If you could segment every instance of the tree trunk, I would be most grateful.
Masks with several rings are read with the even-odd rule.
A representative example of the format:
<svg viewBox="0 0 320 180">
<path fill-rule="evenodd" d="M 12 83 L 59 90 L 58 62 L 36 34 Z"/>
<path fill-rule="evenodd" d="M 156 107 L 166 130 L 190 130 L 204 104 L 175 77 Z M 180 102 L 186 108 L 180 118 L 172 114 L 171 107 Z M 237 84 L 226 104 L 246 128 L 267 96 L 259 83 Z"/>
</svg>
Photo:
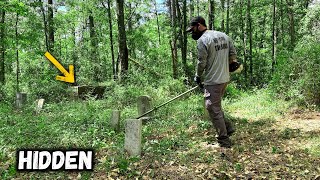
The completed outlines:
<svg viewBox="0 0 320 180">
<path fill-rule="evenodd" d="M 74 66 L 74 74 L 75 82 L 74 84 L 76 87 L 77 83 L 77 79 L 76 81 L 77 74 L 76 74 L 78 66 L 77 62 L 78 56 L 77 50 L 76 35 L 76 27 L 73 26 L 72 28 L 73 34 L 73 42 L 74 46 L 72 52 L 72 62 Z"/>
<path fill-rule="evenodd" d="M 190 12 L 190 17 L 194 17 L 194 4 L 193 0 L 190 0 L 189 7 L 190 11 L 189 14 Z"/>
<path fill-rule="evenodd" d="M 127 74 L 128 68 L 128 52 L 126 40 L 126 34 L 124 20 L 124 0 L 117 0 L 117 5 L 118 25 L 119 43 L 119 59 L 121 67 L 120 70 L 121 75 L 120 76 L 122 77 Z"/>
<path fill-rule="evenodd" d="M 92 45 L 91 50 L 91 59 L 93 59 L 95 61 L 97 57 L 95 56 L 97 56 L 96 51 L 97 50 L 96 35 L 94 23 L 94 19 L 90 11 L 89 20 L 89 25 L 90 35 L 91 47 Z"/>
<path fill-rule="evenodd" d="M 178 0 L 176 0 L 176 11 L 177 17 L 176 24 L 178 28 L 178 30 L 177 37 L 179 41 L 179 44 L 181 51 L 182 54 L 183 44 L 183 34 L 182 29 L 183 29 L 182 25 L 183 27 L 183 22 L 181 21 L 183 21 L 180 8 Z"/>
<path fill-rule="evenodd" d="M 230 8 L 229 10 L 230 6 L 230 0 L 227 0 L 227 10 L 226 25 L 226 34 L 229 34 L 229 20 L 230 22 L 229 16 L 230 12 L 229 14 Z"/>
<path fill-rule="evenodd" d="M 250 15 L 251 9 L 251 0 L 248 0 L 247 3 L 247 33 L 249 33 L 249 65 L 250 63 L 249 70 L 250 80 L 250 84 L 253 85 L 253 70 L 252 53 L 252 28 L 251 13 Z"/>
<path fill-rule="evenodd" d="M 222 14 L 221 27 L 221 31 L 225 31 L 225 0 L 221 0 L 222 13 L 220 14 Z"/>
<path fill-rule="evenodd" d="M 0 84 L 4 84 L 5 82 L 5 50 L 5 18 L 5 10 L 0 10 L 0 14 L 1 18 L 0 23 Z"/>
<path fill-rule="evenodd" d="M 54 30 L 53 15 L 54 15 L 53 12 L 53 0 L 48 0 L 48 25 L 49 23 L 48 27 L 49 37 L 48 41 L 49 47 L 49 51 L 52 52 L 54 51 Z"/>
<path fill-rule="evenodd" d="M 284 27 L 284 23 L 283 8 L 284 4 L 283 6 L 283 0 L 281 0 L 280 3 L 280 10 L 281 24 L 281 37 L 280 35 L 281 39 L 282 47 L 285 47 L 285 36 Z"/>
<path fill-rule="evenodd" d="M 167 6 L 169 9 L 169 13 L 170 23 L 171 27 L 173 23 L 172 19 L 173 21 L 172 14 L 172 4 L 171 6 L 172 2 L 171 1 L 173 0 L 167 0 Z"/>
<path fill-rule="evenodd" d="M 295 30 L 294 13 L 293 7 L 294 5 L 294 1 L 290 0 L 286 0 L 289 10 L 289 18 L 290 24 L 289 26 L 290 30 L 289 28 L 290 36 L 290 44 L 289 46 L 290 50 L 293 50 L 295 46 Z"/>
<path fill-rule="evenodd" d="M 38 4 L 41 4 L 40 10 L 41 8 L 42 15 L 44 26 L 44 30 L 45 40 L 46 50 L 49 51 L 49 47 L 48 34 L 47 36 L 48 32 L 48 27 L 45 14 L 45 10 L 43 6 L 42 0 L 37 1 L 40 3 Z"/>
<path fill-rule="evenodd" d="M 133 6 L 132 8 L 132 3 L 130 2 L 128 2 L 128 6 L 129 6 L 128 8 L 130 17 L 128 18 L 127 19 L 128 33 L 131 34 L 133 33 L 133 25 L 132 20 L 131 16 L 132 17 L 134 12 L 132 12 Z M 134 52 L 135 52 L 135 43 L 129 40 L 128 43 L 128 56 L 133 57 L 135 60 L 136 58 L 136 56 Z"/>
<path fill-rule="evenodd" d="M 187 0 L 183 0 L 183 17 L 182 34 L 183 38 L 182 49 L 181 48 L 182 54 L 182 60 L 185 76 L 188 77 L 190 76 L 190 73 L 188 72 L 187 61 L 187 35 L 186 31 L 187 23 L 187 12 L 186 14 L 187 8 Z"/>
<path fill-rule="evenodd" d="M 172 39 L 170 45 L 171 43 L 172 59 L 172 65 L 173 77 L 175 80 L 178 76 L 178 74 L 177 69 L 178 71 L 177 64 L 177 36 L 176 29 L 177 25 L 176 20 L 177 19 L 176 14 L 176 0 L 171 0 L 171 6 L 172 13 L 171 11 L 172 23 L 172 30 L 173 28 L 172 35 Z"/>
<path fill-rule="evenodd" d="M 112 26 L 112 22 L 111 7 L 111 3 L 110 1 L 112 0 L 108 0 L 107 3 L 108 7 L 107 8 L 103 2 L 102 3 L 102 4 L 107 10 L 108 19 L 109 29 L 110 46 L 111 50 L 112 66 L 112 70 L 113 74 L 112 75 L 114 80 L 118 79 L 117 78 L 117 73 L 116 68 L 117 70 L 116 66 L 114 54 L 113 37 L 112 28 L 113 30 Z"/>
<path fill-rule="evenodd" d="M 90 10 L 89 15 L 89 22 L 90 38 L 91 44 L 90 51 L 91 57 L 90 55 L 91 62 L 93 66 L 93 77 L 94 81 L 99 82 L 102 80 L 101 77 L 101 71 L 99 63 L 99 56 L 97 52 L 98 48 L 97 43 L 97 37 L 94 22 L 94 16 L 93 18 L 92 13 Z"/>
<path fill-rule="evenodd" d="M 248 70 L 247 65 L 247 54 L 246 43 L 246 39 L 247 35 L 246 37 L 245 24 L 245 19 L 243 17 L 243 8 L 244 10 L 243 0 L 240 0 L 240 5 L 241 13 L 240 18 L 242 35 L 243 51 L 243 56 L 244 72 L 245 82 L 247 82 L 247 68 Z"/>
<path fill-rule="evenodd" d="M 258 41 L 259 39 L 258 46 L 259 48 L 256 49 L 256 59 L 259 59 L 260 62 L 259 63 L 255 63 L 255 66 L 253 67 L 256 71 L 257 72 L 266 72 L 264 73 L 256 73 L 255 76 L 259 78 L 255 78 L 255 83 L 259 85 L 263 84 L 264 79 L 265 81 L 265 76 L 267 76 L 267 73 L 266 68 L 268 65 L 266 61 L 266 56 L 264 55 L 265 53 L 261 50 L 265 48 L 265 42 L 267 31 L 268 30 L 266 26 L 267 18 L 267 11 L 264 11 L 262 14 L 262 18 L 260 18 L 261 22 L 259 23 L 260 25 L 260 30 L 258 31 L 256 31 L 256 36 L 255 41 Z M 259 32 L 261 33 L 258 33 Z"/>
<path fill-rule="evenodd" d="M 215 1 L 213 0 L 209 0 L 209 18 L 208 23 L 209 29 L 212 29 L 213 31 L 214 27 L 215 13 Z"/>
<path fill-rule="evenodd" d="M 18 29 L 19 14 L 17 13 L 16 14 L 15 32 L 16 46 L 16 88 L 17 92 L 20 92 L 19 83 L 19 75 L 20 71 L 19 60 L 19 48 L 18 50 L 19 44 Z"/>
<path fill-rule="evenodd" d="M 57 41 L 56 46 L 57 44 L 58 48 L 57 47 L 55 48 L 59 50 L 59 57 L 62 57 L 62 40 L 61 42 L 62 37 L 61 36 L 63 35 L 60 34 L 58 35 L 57 36 L 57 40 L 56 38 Z"/>
<path fill-rule="evenodd" d="M 189 26 L 189 20 L 191 20 L 194 16 L 195 18 L 195 9 L 194 11 L 195 7 L 195 2 L 194 0 L 190 0 L 189 4 L 190 14 L 190 19 L 188 19 L 188 25 L 186 26 Z M 195 66 L 196 62 L 196 59 L 193 57 L 196 57 L 196 51 L 193 49 L 190 50 L 192 51 L 188 54 L 190 55 L 190 59 L 192 59 L 193 66 Z"/>
<path fill-rule="evenodd" d="M 157 4 L 156 0 L 154 0 L 155 12 L 157 23 L 157 28 L 158 36 L 159 46 L 161 43 L 161 37 L 160 30 L 159 21 L 157 8 Z"/>
<path fill-rule="evenodd" d="M 276 31 L 275 26 L 276 28 L 276 0 L 273 0 L 273 16 L 272 31 L 273 44 L 272 45 L 272 73 L 274 72 L 276 63 L 276 45 L 277 41 L 275 40 L 277 40 Z"/>
<path fill-rule="evenodd" d="M 197 16 L 200 16 L 200 11 L 199 7 L 200 5 L 199 4 L 199 0 L 197 0 Z"/>
<path fill-rule="evenodd" d="M 113 79 L 116 80 L 117 78 L 117 74 L 115 61 L 114 52 L 113 41 L 112 24 L 111 7 L 111 3 L 110 1 L 112 0 L 108 0 L 108 6 L 107 10 L 108 14 L 109 32 L 110 40 L 111 53 L 112 59 L 112 63 Z"/>
</svg>

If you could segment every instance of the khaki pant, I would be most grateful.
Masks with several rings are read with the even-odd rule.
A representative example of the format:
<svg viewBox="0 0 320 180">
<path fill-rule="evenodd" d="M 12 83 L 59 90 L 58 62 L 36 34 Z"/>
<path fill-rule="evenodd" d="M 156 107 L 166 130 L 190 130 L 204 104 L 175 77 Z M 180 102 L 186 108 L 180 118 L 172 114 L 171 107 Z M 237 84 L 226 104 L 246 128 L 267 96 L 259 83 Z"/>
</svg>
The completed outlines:
<svg viewBox="0 0 320 180">
<path fill-rule="evenodd" d="M 229 147 L 231 146 L 231 142 L 227 133 L 233 131 L 233 129 L 232 124 L 228 121 L 225 120 L 224 115 L 221 104 L 222 98 L 224 94 L 227 84 L 228 83 L 223 83 L 225 84 L 211 85 L 205 85 L 204 96 L 206 109 L 208 110 L 210 118 L 215 128 L 218 135 L 217 139 L 218 139 L 219 144 L 223 147 Z"/>
</svg>

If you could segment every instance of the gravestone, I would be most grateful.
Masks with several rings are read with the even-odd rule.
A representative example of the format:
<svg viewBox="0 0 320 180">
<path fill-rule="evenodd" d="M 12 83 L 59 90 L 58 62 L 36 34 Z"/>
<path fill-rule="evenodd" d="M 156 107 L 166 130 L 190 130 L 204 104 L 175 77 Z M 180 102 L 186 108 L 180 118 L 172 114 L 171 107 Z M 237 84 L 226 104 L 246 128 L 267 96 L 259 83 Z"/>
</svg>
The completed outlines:
<svg viewBox="0 0 320 180">
<path fill-rule="evenodd" d="M 27 95 L 28 94 L 19 92 L 17 93 L 16 94 L 16 103 L 15 101 L 16 105 L 16 108 L 19 109 L 20 109 L 26 104 L 27 100 Z"/>
<path fill-rule="evenodd" d="M 112 129 L 113 129 L 117 132 L 119 132 L 120 128 L 120 111 L 118 110 L 113 110 L 112 113 L 110 121 L 110 125 Z"/>
<path fill-rule="evenodd" d="M 80 86 L 72 86 L 71 89 L 71 95 L 73 99 L 81 99 L 85 100 L 89 98 L 87 97 L 94 97 L 96 99 L 102 99 L 104 94 L 106 90 L 106 86 L 91 86 L 84 85 Z"/>
<path fill-rule="evenodd" d="M 36 113 L 38 113 L 42 110 L 44 103 L 44 99 L 38 99 L 37 102 Z"/>
<path fill-rule="evenodd" d="M 125 149 L 129 154 L 131 156 L 139 156 L 141 155 L 141 151 L 142 131 L 142 120 L 140 119 L 128 119 L 126 120 L 125 131 Z"/>
<path fill-rule="evenodd" d="M 148 96 L 142 96 L 138 97 L 137 107 L 138 109 L 138 116 L 140 116 L 148 111 L 152 109 L 151 98 Z M 151 115 L 151 113 L 145 116 L 146 117 L 150 117 Z"/>
</svg>

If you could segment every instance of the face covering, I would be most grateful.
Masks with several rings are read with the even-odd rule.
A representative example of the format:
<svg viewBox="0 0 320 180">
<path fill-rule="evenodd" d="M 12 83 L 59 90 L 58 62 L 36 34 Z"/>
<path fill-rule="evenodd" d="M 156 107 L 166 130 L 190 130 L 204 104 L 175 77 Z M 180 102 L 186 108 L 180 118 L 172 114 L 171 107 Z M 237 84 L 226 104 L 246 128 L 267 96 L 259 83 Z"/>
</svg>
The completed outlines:
<svg viewBox="0 0 320 180">
<path fill-rule="evenodd" d="M 198 31 L 193 31 L 192 33 L 192 37 L 194 40 L 198 40 L 206 30 L 206 28 L 204 31 L 200 31 L 196 30 Z"/>
</svg>

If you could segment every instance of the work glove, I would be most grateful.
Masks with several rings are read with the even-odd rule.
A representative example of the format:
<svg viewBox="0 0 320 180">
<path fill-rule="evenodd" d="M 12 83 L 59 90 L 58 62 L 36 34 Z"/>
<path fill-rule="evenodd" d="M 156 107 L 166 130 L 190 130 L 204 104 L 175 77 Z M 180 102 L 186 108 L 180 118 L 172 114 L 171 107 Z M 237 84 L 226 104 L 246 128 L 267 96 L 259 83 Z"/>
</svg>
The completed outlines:
<svg viewBox="0 0 320 180">
<path fill-rule="evenodd" d="M 233 72 L 237 70 L 241 65 L 242 64 L 236 61 L 233 61 L 233 62 L 229 64 L 229 72 Z"/>
<path fill-rule="evenodd" d="M 201 78 L 199 76 L 195 76 L 194 78 L 194 82 L 196 82 L 201 89 L 205 87 L 204 86 L 202 82 L 201 83 Z"/>
</svg>

